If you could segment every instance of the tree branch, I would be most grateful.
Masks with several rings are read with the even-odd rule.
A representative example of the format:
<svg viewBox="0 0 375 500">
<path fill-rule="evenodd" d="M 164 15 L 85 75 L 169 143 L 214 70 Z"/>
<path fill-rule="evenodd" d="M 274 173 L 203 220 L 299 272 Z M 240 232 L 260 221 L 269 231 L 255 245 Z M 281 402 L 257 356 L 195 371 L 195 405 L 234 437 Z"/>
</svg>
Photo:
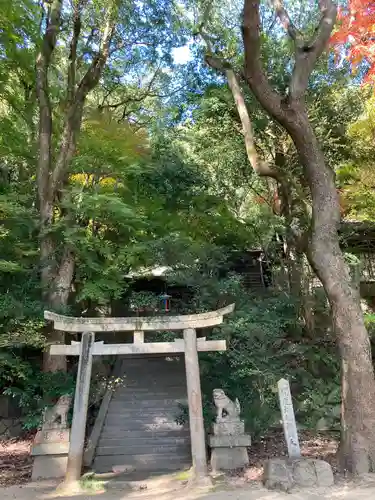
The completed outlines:
<svg viewBox="0 0 375 500">
<path fill-rule="evenodd" d="M 77 58 L 77 68 L 80 68 L 84 60 L 85 56 L 89 53 L 91 54 L 92 52 L 90 49 L 90 45 L 92 42 L 98 30 L 96 27 L 92 27 L 90 31 L 90 33 L 87 37 L 85 45 L 79 58 Z"/>
<path fill-rule="evenodd" d="M 49 92 L 48 72 L 51 61 L 52 55 L 56 45 L 57 35 L 60 28 L 62 5 L 62 0 L 54 0 L 51 4 L 47 21 L 46 31 L 43 37 L 41 48 L 36 58 L 36 90 L 39 107 L 39 152 L 37 176 L 37 180 L 41 220 L 43 225 L 49 222 L 52 216 L 52 212 L 50 204 L 51 200 L 48 201 L 49 184 L 51 165 L 52 129 L 52 113 Z"/>
<path fill-rule="evenodd" d="M 259 161 L 258 154 L 255 145 L 253 128 L 248 111 L 242 90 L 235 72 L 231 69 L 227 69 L 226 72 L 229 87 L 231 90 L 242 125 L 245 145 L 249 162 L 256 174 L 262 177 L 270 177 L 279 180 L 279 173 L 268 165 L 265 161 Z"/>
<path fill-rule="evenodd" d="M 81 18 L 82 11 L 84 6 L 87 2 L 87 0 L 78 0 L 75 4 L 73 14 L 73 32 L 70 47 L 68 74 L 67 91 L 67 101 L 69 104 L 73 104 L 75 93 L 76 78 L 77 60 L 77 50 L 78 42 L 82 27 Z"/>
<path fill-rule="evenodd" d="M 153 85 L 160 71 L 160 66 L 155 72 L 144 90 L 140 96 L 136 97 L 132 97 L 130 96 L 122 100 L 117 103 L 112 104 L 100 105 L 99 109 L 109 108 L 116 109 L 124 105 L 126 106 L 131 103 L 136 102 L 141 102 L 148 97 L 153 96 L 157 97 L 157 95 L 151 92 Z"/>
<path fill-rule="evenodd" d="M 94 58 L 88 70 L 82 79 L 78 86 L 76 97 L 76 101 L 84 101 L 89 93 L 97 84 L 101 75 L 108 58 L 110 50 L 110 46 L 115 27 L 114 14 L 114 6 L 112 2 L 112 8 L 108 9 L 107 20 L 104 29 L 99 51 Z"/>
<path fill-rule="evenodd" d="M 278 181 L 280 180 L 280 176 L 276 169 L 271 168 L 268 163 L 259 159 L 255 144 L 253 128 L 241 86 L 236 75 L 229 62 L 209 54 L 205 56 L 205 60 L 208 65 L 214 69 L 222 73 L 226 76 L 230 90 L 231 90 L 241 122 L 244 139 L 248 160 L 255 173 L 261 177 L 270 177 Z"/>
<path fill-rule="evenodd" d="M 296 42 L 299 40 L 302 35 L 300 31 L 296 28 L 291 19 L 286 9 L 285 8 L 282 0 L 271 0 L 271 4 L 272 4 L 275 10 L 276 14 L 284 28 L 287 32 L 292 40 Z"/>
<path fill-rule="evenodd" d="M 260 0 L 245 0 L 244 3 L 242 31 L 245 54 L 245 65 L 244 76 L 255 96 L 263 107 L 274 117 L 282 117 L 284 114 L 281 105 L 282 101 L 281 97 L 277 92 L 273 90 L 264 71 L 261 58 L 260 42 L 261 24 L 259 10 Z"/>
<path fill-rule="evenodd" d="M 308 42 L 304 42 L 291 35 L 289 27 L 287 32 L 295 44 L 295 63 L 289 87 L 290 100 L 301 100 L 305 94 L 310 76 L 318 58 L 321 56 L 329 40 L 336 21 L 337 13 L 337 5 L 331 0 L 319 0 L 319 6 L 322 16 L 319 24 L 316 28 L 313 39 Z M 275 5 L 276 13 L 277 13 L 284 27 L 286 26 L 282 20 L 289 17 L 282 3 L 282 0 L 272 0 L 273 5 L 277 4 L 281 5 L 281 11 L 278 11 Z"/>
<path fill-rule="evenodd" d="M 65 123 L 60 146 L 60 150 L 52 176 L 52 187 L 55 192 L 63 181 L 67 167 L 72 160 L 76 147 L 77 138 L 81 125 L 85 100 L 88 94 L 98 83 L 109 55 L 110 45 L 115 27 L 114 14 L 114 3 L 112 3 L 112 8 L 108 9 L 107 20 L 104 29 L 99 51 L 93 60 L 90 66 L 80 82 L 76 91 L 73 103 L 69 105 L 65 115 Z"/>
</svg>

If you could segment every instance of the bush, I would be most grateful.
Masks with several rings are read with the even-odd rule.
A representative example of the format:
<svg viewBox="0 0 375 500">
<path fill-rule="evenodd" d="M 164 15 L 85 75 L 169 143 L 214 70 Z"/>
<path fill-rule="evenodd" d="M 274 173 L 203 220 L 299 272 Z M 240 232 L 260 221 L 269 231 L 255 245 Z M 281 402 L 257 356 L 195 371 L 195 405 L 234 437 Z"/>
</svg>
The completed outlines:
<svg viewBox="0 0 375 500">
<path fill-rule="evenodd" d="M 249 432 L 254 436 L 260 436 L 270 428 L 279 426 L 281 418 L 278 401 L 277 383 L 280 378 L 286 378 L 290 381 L 297 421 L 302 428 L 314 428 L 324 418 L 333 425 L 328 416 L 337 421 L 336 409 L 340 396 L 339 363 L 335 347 L 331 340 L 324 337 L 312 339 L 304 335 L 304 330 L 298 320 L 297 305 L 287 293 L 266 293 L 262 295 L 252 295 L 240 287 L 230 295 L 236 305 L 234 313 L 227 317 L 223 325 L 214 330 L 210 338 L 227 338 L 227 352 L 201 354 L 201 375 L 205 421 L 206 427 L 210 428 L 214 415 L 213 411 L 212 392 L 214 388 L 221 388 L 233 399 L 238 398 L 242 407 L 242 414 Z M 181 419 L 186 419 L 186 412 L 182 412 Z"/>
<path fill-rule="evenodd" d="M 44 408 L 48 406 L 53 406 L 60 396 L 67 394 L 73 396 L 75 380 L 72 374 L 63 372 L 45 373 L 29 364 L 25 372 L 24 383 L 20 383 L 20 379 L 18 378 L 18 385 L 14 386 L 10 386 L 4 390 L 3 394 L 16 398 L 23 411 L 23 427 L 28 430 L 36 429 L 41 425 Z"/>
</svg>

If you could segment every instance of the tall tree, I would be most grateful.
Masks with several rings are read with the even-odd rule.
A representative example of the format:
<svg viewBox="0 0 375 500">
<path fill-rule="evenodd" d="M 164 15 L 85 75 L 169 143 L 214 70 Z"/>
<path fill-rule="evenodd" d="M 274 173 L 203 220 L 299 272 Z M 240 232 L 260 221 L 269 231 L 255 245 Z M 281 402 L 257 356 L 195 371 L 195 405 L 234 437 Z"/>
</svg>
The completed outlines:
<svg viewBox="0 0 375 500">
<path fill-rule="evenodd" d="M 86 0 L 53 0 L 42 8 L 41 28 L 43 32 L 36 59 L 36 84 L 39 119 L 37 185 L 38 191 L 40 223 L 41 279 L 45 303 L 57 310 L 67 307 L 77 262 L 74 243 L 61 229 L 62 225 L 77 227 L 76 213 L 73 209 L 73 191 L 77 184 L 71 180 L 76 166 L 84 173 L 89 173 L 90 167 L 76 161 L 79 154 L 77 147 L 82 126 L 96 110 L 113 112 L 114 119 L 137 122 L 137 126 L 144 126 L 144 122 L 136 117 L 145 99 L 156 99 L 155 87 L 169 80 L 165 68 L 170 65 L 170 49 L 179 37 L 177 28 L 168 38 L 165 31 L 171 32 L 170 27 L 177 15 L 172 8 L 172 0 L 164 3 L 111 0 L 107 2 Z M 55 370 L 65 368 L 65 359 L 50 358 L 47 354 L 45 368 Z M 49 338 L 54 342 L 64 342 L 64 335 L 54 331 Z"/>
<path fill-rule="evenodd" d="M 69 244 L 64 245 L 60 255 L 56 254 L 56 244 L 51 233 L 51 228 L 54 219 L 56 203 L 61 199 L 67 180 L 69 167 L 74 156 L 78 137 L 81 127 L 85 102 L 89 93 L 97 86 L 109 56 L 117 18 L 117 1 L 110 1 L 105 10 L 104 20 L 94 16 L 95 22 L 87 36 L 86 44 L 81 55 L 77 49 L 84 43 L 83 18 L 90 6 L 88 0 L 77 0 L 73 2 L 72 10 L 67 20 L 66 6 L 62 0 L 53 0 L 48 6 L 45 13 L 43 38 L 36 59 L 36 86 L 39 111 L 38 161 L 37 180 L 41 233 L 40 240 L 41 262 L 41 280 L 47 303 L 56 309 L 67 304 L 74 271 L 74 255 Z M 51 87 L 51 78 L 52 66 L 63 21 L 71 23 L 71 34 L 69 43 L 69 55 L 66 72 L 65 98 L 61 103 L 63 124 L 60 137 L 56 140 L 54 133 L 59 127 L 55 125 L 56 118 Z M 65 369 L 65 357 L 53 358 L 46 355 L 45 370 Z M 90 62 L 80 76 L 79 67 L 87 57 Z M 54 341 L 63 341 L 63 334 L 54 331 Z M 92 14 L 96 14 L 94 5 Z"/>
<path fill-rule="evenodd" d="M 291 225 L 299 251 L 303 251 L 323 285 L 331 306 L 334 327 L 342 360 L 342 434 L 341 447 L 342 467 L 355 473 L 367 472 L 375 469 L 375 384 L 369 337 L 365 328 L 358 290 L 353 287 L 348 267 L 340 247 L 337 230 L 340 222 L 340 207 L 334 172 L 327 163 L 307 111 L 306 92 L 311 75 L 320 57 L 328 45 L 336 19 L 336 5 L 330 0 L 319 0 L 320 18 L 311 35 L 308 31 L 302 32 L 293 22 L 282 1 L 276 0 L 271 1 L 275 13 L 287 33 L 293 48 L 293 69 L 285 68 L 285 89 L 275 89 L 263 65 L 262 41 L 266 38 L 262 33 L 261 0 L 245 0 L 242 21 L 242 34 L 244 50 L 244 66 L 239 69 L 223 57 L 223 40 L 214 43 L 205 29 L 205 20 L 210 14 L 210 8 L 206 9 L 199 29 L 208 47 L 207 62 L 214 68 L 225 73 L 235 101 L 242 124 L 248 158 L 254 170 L 261 176 L 271 178 L 289 194 L 296 181 L 292 175 L 283 175 L 279 165 L 269 163 L 259 157 L 254 139 L 253 128 L 246 104 L 241 84 L 247 84 L 259 102 L 272 118 L 289 133 L 296 148 L 303 174 L 303 180 L 311 201 L 311 210 L 304 196 L 302 210 L 296 225 Z"/>
</svg>

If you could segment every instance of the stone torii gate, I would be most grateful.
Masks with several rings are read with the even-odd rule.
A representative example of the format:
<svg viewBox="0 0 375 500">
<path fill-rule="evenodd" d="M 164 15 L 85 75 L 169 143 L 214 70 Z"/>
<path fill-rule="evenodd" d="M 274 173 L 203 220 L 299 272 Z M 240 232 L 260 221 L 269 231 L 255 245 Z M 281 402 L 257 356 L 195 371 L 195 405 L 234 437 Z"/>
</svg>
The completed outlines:
<svg viewBox="0 0 375 500">
<path fill-rule="evenodd" d="M 82 333 L 81 342 L 73 342 L 69 345 L 50 345 L 50 355 L 68 355 L 79 356 L 79 361 L 74 402 L 73 417 L 66 474 L 64 483 L 69 487 L 80 480 L 82 468 L 88 403 L 93 355 L 169 354 L 184 353 L 186 373 L 193 468 L 196 481 L 203 482 L 207 480 L 208 475 L 204 427 L 198 355 L 198 351 L 226 351 L 226 340 L 207 340 L 203 338 L 197 338 L 196 329 L 222 324 L 224 315 L 234 311 L 234 303 L 216 311 L 191 315 L 144 317 L 77 318 L 60 315 L 46 310 L 44 314 L 45 319 L 52 321 L 56 330 L 74 333 Z M 116 332 L 121 331 L 133 332 L 133 344 L 106 344 L 102 341 L 95 343 L 95 333 Z M 159 330 L 183 330 L 183 339 L 177 339 L 173 342 L 164 342 L 144 343 L 144 333 Z"/>
</svg>

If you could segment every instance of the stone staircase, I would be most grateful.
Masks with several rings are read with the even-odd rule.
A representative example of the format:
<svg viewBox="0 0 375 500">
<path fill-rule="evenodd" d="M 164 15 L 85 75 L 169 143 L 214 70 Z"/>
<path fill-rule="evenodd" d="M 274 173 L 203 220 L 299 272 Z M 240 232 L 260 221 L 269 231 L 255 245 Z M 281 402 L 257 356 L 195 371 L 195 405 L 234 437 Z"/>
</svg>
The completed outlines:
<svg viewBox="0 0 375 500">
<path fill-rule="evenodd" d="M 175 419 L 179 412 L 179 403 L 187 403 L 185 367 L 183 358 L 151 357 L 147 358 L 123 357 L 121 361 L 120 374 L 125 377 L 123 385 L 117 388 L 111 399 L 97 446 L 92 470 L 99 473 L 111 472 L 115 469 L 126 471 L 158 472 L 182 470 L 191 466 L 190 439 L 188 427 L 177 425 Z"/>
</svg>

